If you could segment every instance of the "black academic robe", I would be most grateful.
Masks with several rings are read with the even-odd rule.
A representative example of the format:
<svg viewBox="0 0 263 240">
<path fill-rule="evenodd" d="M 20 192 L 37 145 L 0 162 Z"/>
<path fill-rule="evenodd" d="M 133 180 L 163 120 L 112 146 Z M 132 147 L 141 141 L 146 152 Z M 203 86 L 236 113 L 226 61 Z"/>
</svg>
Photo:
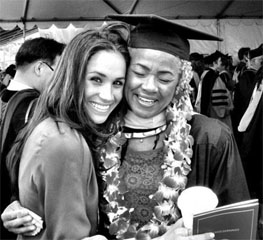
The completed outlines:
<svg viewBox="0 0 263 240">
<path fill-rule="evenodd" d="M 247 179 L 249 190 L 252 198 L 258 198 L 260 203 L 259 219 L 258 226 L 258 235 L 257 239 L 263 239 L 263 144 L 262 139 L 263 135 L 263 131 L 262 127 L 263 123 L 263 97 L 262 95 L 258 104 L 255 112 L 245 132 L 243 132 L 243 136 L 240 151 L 242 161 Z M 263 66 L 257 72 L 255 79 L 256 87 L 258 87 L 261 82 L 263 78 Z"/>
<path fill-rule="evenodd" d="M 251 96 L 252 95 L 255 84 L 255 77 L 256 71 L 253 69 L 246 69 L 239 78 L 239 82 L 236 84 L 236 88 L 234 94 L 234 108 L 231 115 L 232 117 L 232 123 L 234 135 L 238 145 L 238 146 L 240 150 L 243 135 L 237 130 L 239 123 L 249 104 Z"/>
<path fill-rule="evenodd" d="M 243 136 L 240 151 L 241 157 L 244 167 L 245 172 L 247 179 L 250 193 L 253 198 L 258 198 L 261 203 L 263 203 L 263 145 L 262 140 L 263 132 L 262 128 L 263 122 L 262 118 L 263 112 L 263 97 L 262 95 L 258 104 L 255 112 L 245 132 L 243 132 Z M 259 85 L 263 80 L 263 68 L 261 67 L 258 71 L 255 78 L 255 83 L 256 83 L 255 87 L 259 87 Z"/>
<path fill-rule="evenodd" d="M 192 171 L 188 174 L 188 182 L 187 187 L 199 185 L 206 186 L 212 189 L 217 195 L 219 199 L 219 206 L 236 202 L 250 199 L 250 197 L 244 172 L 239 152 L 235 140 L 231 131 L 226 125 L 218 120 L 207 117 L 203 115 L 197 114 L 193 116 L 190 122 L 191 128 L 191 134 L 194 139 L 192 163 L 191 164 Z"/>
<path fill-rule="evenodd" d="M 209 116 L 209 106 L 211 102 L 211 96 L 213 87 L 218 76 L 218 74 L 214 69 L 210 68 L 209 68 L 208 72 L 205 75 L 202 81 L 201 96 L 201 113 L 207 116 Z"/>
<path fill-rule="evenodd" d="M 36 98 L 40 94 L 36 90 L 28 89 L 27 90 L 19 91 L 20 95 L 26 92 L 30 92 L 31 96 L 24 97 L 21 101 L 17 103 L 17 106 L 11 118 L 10 123 L 6 137 L 6 138 L 3 144 L 3 149 L 1 146 L 0 161 L 0 180 L 1 185 L 0 189 L 1 209 L 1 214 L 10 202 L 12 197 L 11 184 L 9 174 L 6 165 L 6 157 L 12 146 L 19 132 L 25 125 L 25 117 L 29 106 L 32 99 Z M 12 107 L 8 103 L 13 96 L 18 92 L 16 91 L 12 91 L 5 89 L 1 94 L 1 100 L 7 104 L 5 109 Z M 16 239 L 16 235 L 9 232 L 4 228 L 1 221 L 1 226 L 0 239 Z M 4 121 L 0 124 L 4 125 Z M 1 132 L 3 127 L 2 125 Z"/>
</svg>

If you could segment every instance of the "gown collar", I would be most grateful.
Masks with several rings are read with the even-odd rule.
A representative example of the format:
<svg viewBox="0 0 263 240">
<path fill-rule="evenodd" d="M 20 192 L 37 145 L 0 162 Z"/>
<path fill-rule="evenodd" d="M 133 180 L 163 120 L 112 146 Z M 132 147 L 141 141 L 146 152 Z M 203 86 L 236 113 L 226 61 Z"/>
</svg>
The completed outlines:
<svg viewBox="0 0 263 240">
<path fill-rule="evenodd" d="M 166 118 L 165 113 L 164 111 L 159 114 L 156 116 L 149 118 L 143 118 L 139 117 L 132 112 L 133 111 L 128 110 L 128 111 L 124 118 L 124 124 L 126 127 L 138 129 L 151 129 L 159 127 L 165 124 L 166 122 Z"/>
</svg>

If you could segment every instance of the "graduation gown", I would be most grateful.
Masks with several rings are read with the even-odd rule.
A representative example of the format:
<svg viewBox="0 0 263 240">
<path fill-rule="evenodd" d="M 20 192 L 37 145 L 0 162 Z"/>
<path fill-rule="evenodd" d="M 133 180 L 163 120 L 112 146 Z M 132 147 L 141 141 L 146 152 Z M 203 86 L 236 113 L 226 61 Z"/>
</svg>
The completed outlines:
<svg viewBox="0 0 263 240">
<path fill-rule="evenodd" d="M 244 167 L 245 172 L 247 179 L 250 192 L 251 196 L 255 198 L 258 198 L 262 205 L 263 201 L 263 160 L 262 140 L 263 132 L 262 128 L 263 122 L 262 123 L 263 107 L 263 99 L 262 95 L 253 116 L 245 132 L 243 132 L 243 137 L 241 146 L 240 151 L 241 157 Z M 263 66 L 258 71 L 255 78 L 256 88 L 258 88 L 260 83 L 262 84 L 263 72 Z"/>
<path fill-rule="evenodd" d="M 201 113 L 207 116 L 209 116 L 209 106 L 211 102 L 211 97 L 212 89 L 216 80 L 218 76 L 218 73 L 214 70 L 210 68 L 209 69 L 208 71 L 205 75 L 202 81 L 201 96 Z"/>
<path fill-rule="evenodd" d="M 219 199 L 219 205 L 223 205 L 249 199 L 250 197 L 244 172 L 238 148 L 232 133 L 230 129 L 223 123 L 218 120 L 209 118 L 203 115 L 197 114 L 193 116 L 190 122 L 191 126 L 191 134 L 194 139 L 193 154 L 191 166 L 192 170 L 189 174 L 187 187 L 199 185 L 206 186 L 212 189 L 217 195 Z"/>
<path fill-rule="evenodd" d="M 1 193 L 0 195 L 1 201 L 1 214 L 10 202 L 12 197 L 11 184 L 9 175 L 8 171 L 6 167 L 6 157 L 12 146 L 19 132 L 25 125 L 25 118 L 30 102 L 34 99 L 39 95 L 38 91 L 32 89 L 28 89 L 17 91 L 13 91 L 6 89 L 1 92 L 1 99 L 6 105 L 6 109 L 11 109 L 16 106 L 11 116 L 9 114 L 10 120 L 8 127 L 8 131 L 4 142 L 3 143 L 3 147 L 0 147 L 1 151 L 0 156 L 0 173 L 1 185 L 0 189 Z M 16 235 L 6 230 L 3 225 L 1 221 L 1 226 L 0 239 L 16 239 Z M 2 118 L 2 126 L 4 123 L 4 121 L 9 121 Z M 3 130 L 3 125 L 1 128 L 1 135 Z M 12 97 L 15 95 L 14 99 Z M 1 141 L 3 141 L 1 136 Z M 12 105 L 10 102 L 11 99 Z"/>
<path fill-rule="evenodd" d="M 234 108 L 232 114 L 231 113 L 232 118 L 233 132 L 239 148 L 241 147 L 243 134 L 239 132 L 238 132 L 237 128 L 241 119 L 247 108 L 249 104 L 251 96 L 253 92 L 255 84 L 255 77 L 256 71 L 253 69 L 247 69 L 249 70 L 245 70 L 239 78 L 239 82 L 236 84 L 236 88 L 234 94 Z"/>
</svg>

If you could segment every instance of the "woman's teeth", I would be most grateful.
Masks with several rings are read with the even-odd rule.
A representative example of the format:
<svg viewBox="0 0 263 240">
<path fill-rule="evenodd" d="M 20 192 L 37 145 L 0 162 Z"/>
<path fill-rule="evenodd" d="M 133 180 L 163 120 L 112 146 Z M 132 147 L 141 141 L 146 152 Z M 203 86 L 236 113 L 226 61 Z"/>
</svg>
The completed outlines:
<svg viewBox="0 0 263 240">
<path fill-rule="evenodd" d="M 109 109 L 110 105 L 103 105 L 95 103 L 91 103 L 93 107 L 99 111 L 107 111 Z"/>
<path fill-rule="evenodd" d="M 156 102 L 154 100 L 146 99 L 148 98 L 138 97 L 139 100 L 142 104 L 147 105 L 152 105 Z"/>
</svg>

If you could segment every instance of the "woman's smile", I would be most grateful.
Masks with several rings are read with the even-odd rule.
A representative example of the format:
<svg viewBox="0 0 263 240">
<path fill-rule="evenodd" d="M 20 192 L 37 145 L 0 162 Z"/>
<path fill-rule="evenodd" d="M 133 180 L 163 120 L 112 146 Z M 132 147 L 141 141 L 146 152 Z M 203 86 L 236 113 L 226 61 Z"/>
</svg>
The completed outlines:
<svg viewBox="0 0 263 240">
<path fill-rule="evenodd" d="M 94 102 L 89 103 L 92 105 L 94 109 L 100 112 L 107 112 L 109 110 L 110 106 L 110 104 L 102 104 Z"/>
</svg>

